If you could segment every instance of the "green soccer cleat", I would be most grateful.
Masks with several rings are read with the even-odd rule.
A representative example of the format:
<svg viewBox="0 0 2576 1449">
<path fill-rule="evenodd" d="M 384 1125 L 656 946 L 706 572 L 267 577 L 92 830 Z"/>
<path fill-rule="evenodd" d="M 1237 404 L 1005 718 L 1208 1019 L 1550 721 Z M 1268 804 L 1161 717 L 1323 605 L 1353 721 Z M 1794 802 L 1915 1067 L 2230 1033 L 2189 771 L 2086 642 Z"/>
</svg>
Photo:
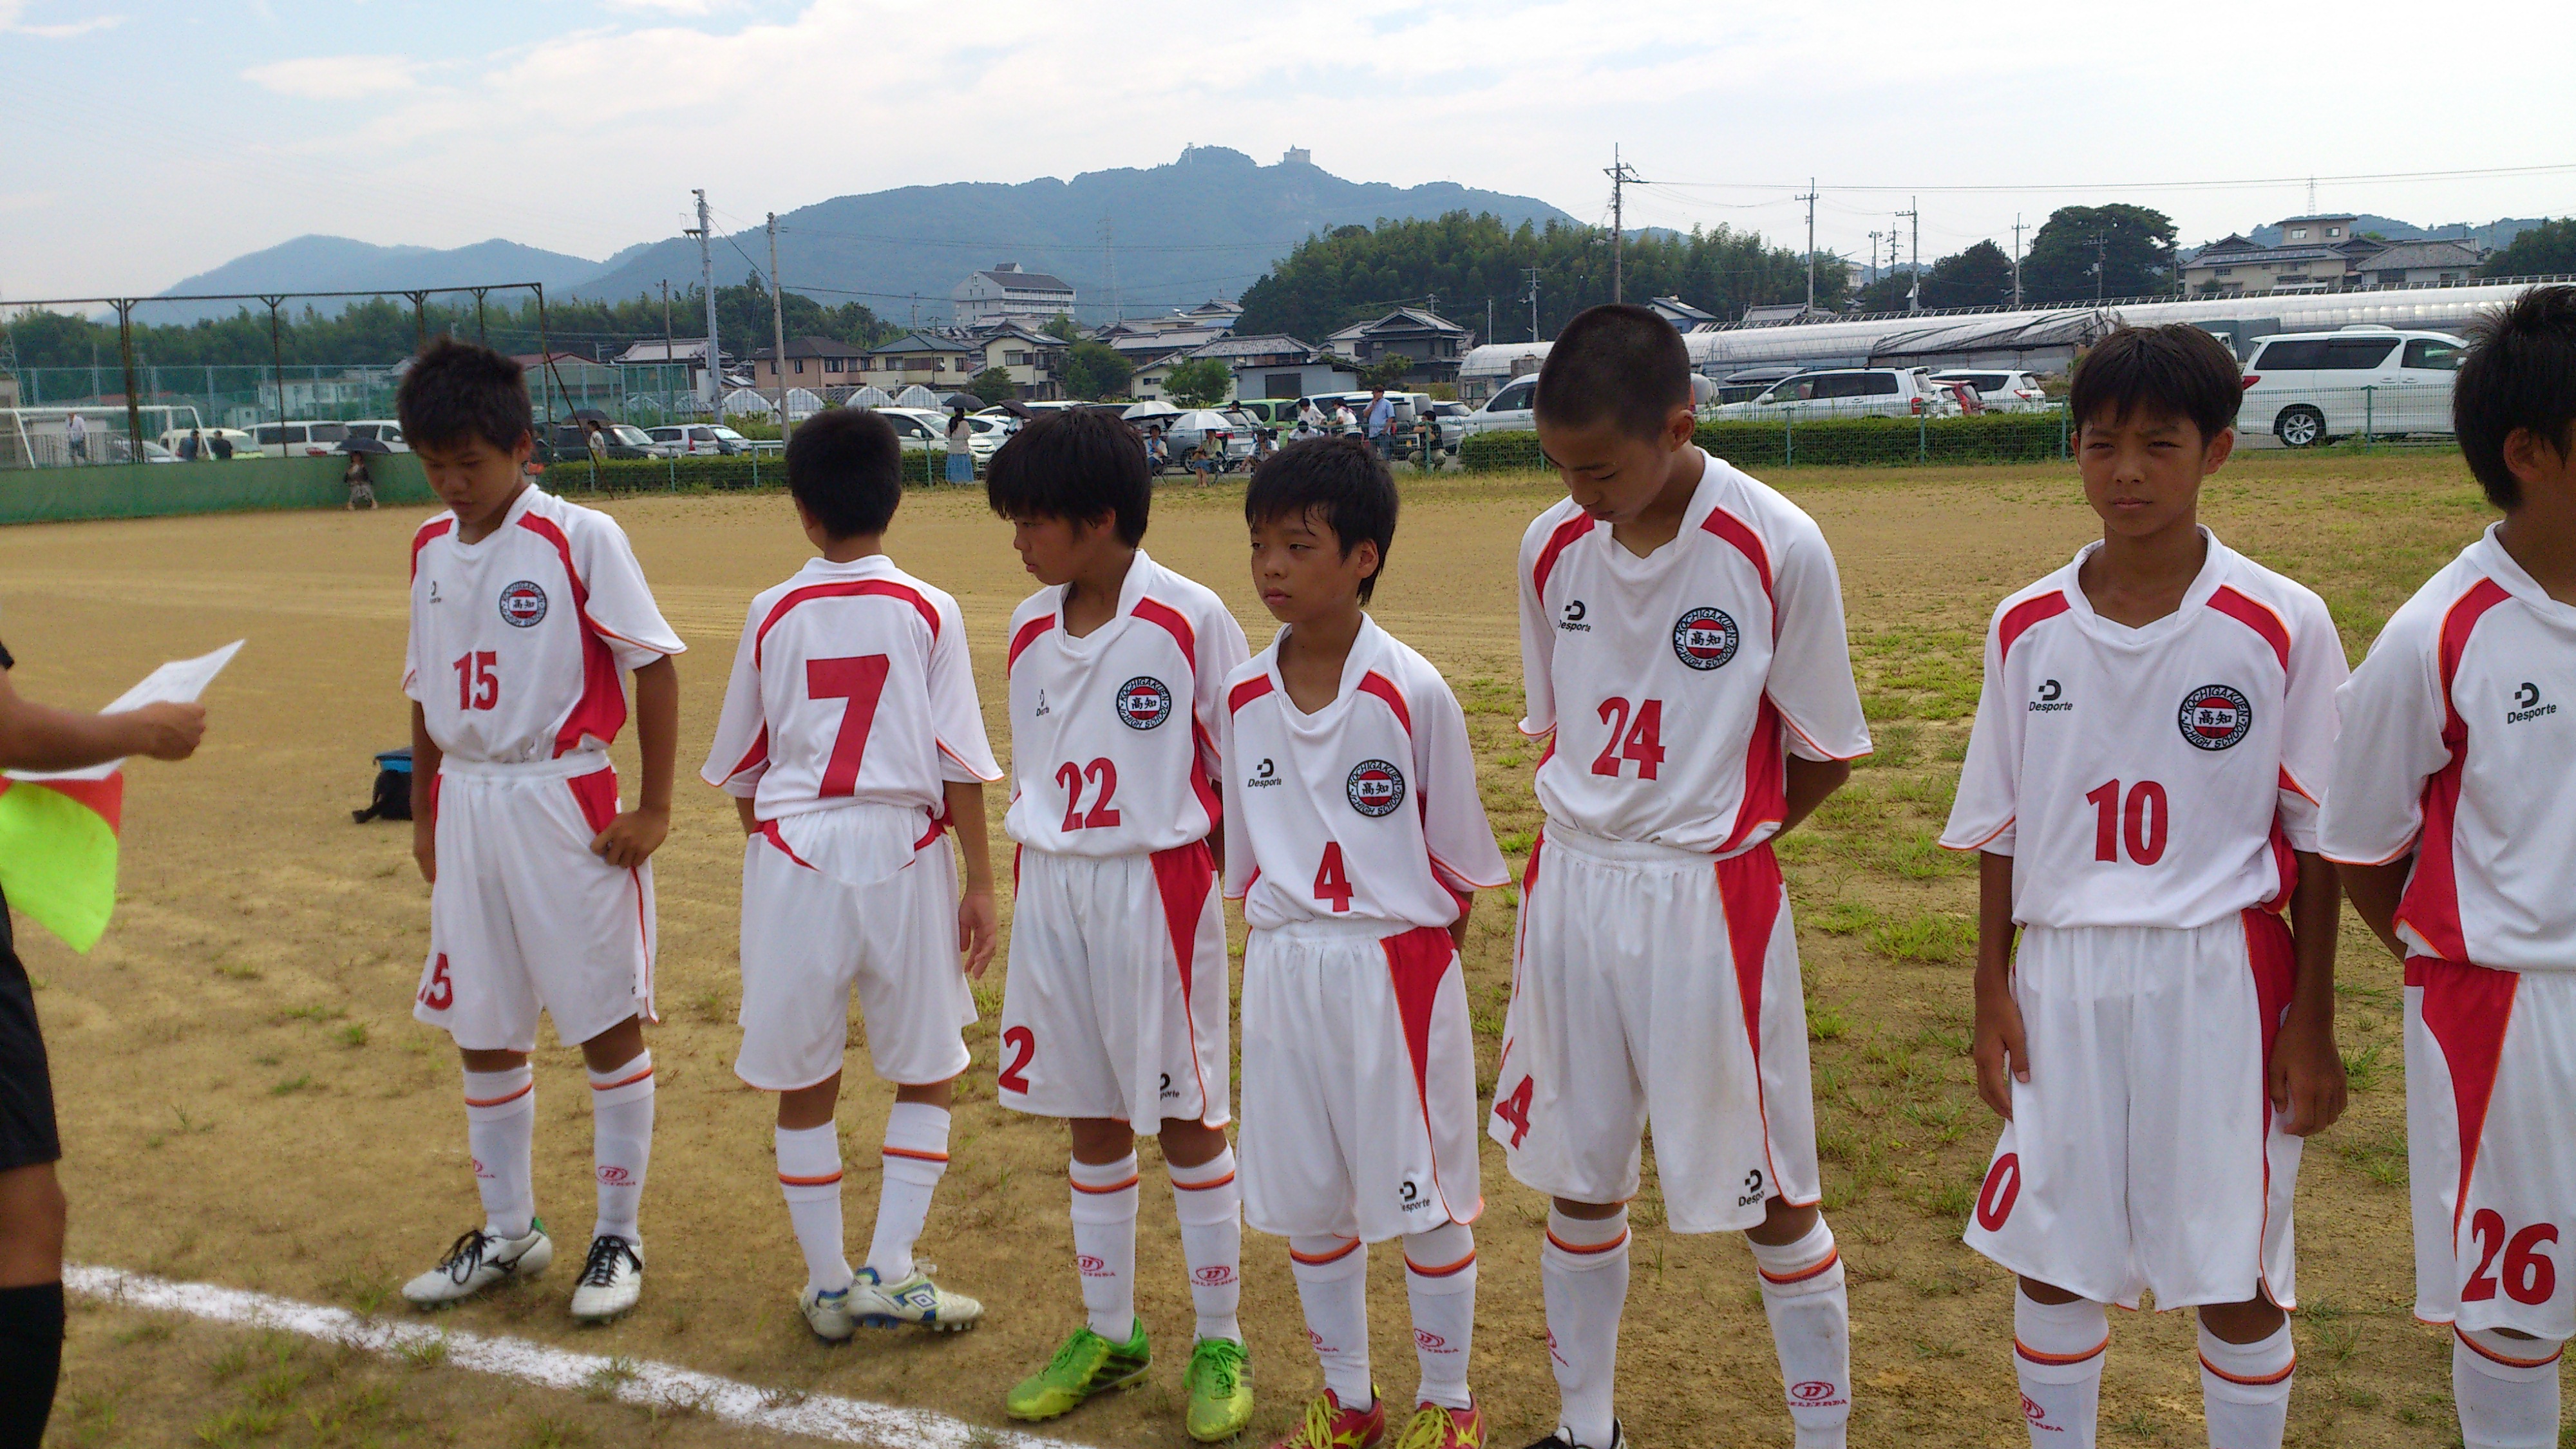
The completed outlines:
<svg viewBox="0 0 2576 1449">
<path fill-rule="evenodd" d="M 1220 1442 L 1238 1435 L 1250 1422 L 1254 1405 L 1246 1346 L 1234 1340 L 1212 1338 L 1197 1340 L 1183 1378 L 1189 1399 L 1185 1429 L 1193 1439 L 1203 1442 Z"/>
<path fill-rule="evenodd" d="M 1055 1418 L 1071 1411 L 1099 1392 L 1128 1387 L 1141 1380 L 1151 1363 L 1151 1350 L 1140 1318 L 1126 1343 L 1117 1345 L 1086 1326 L 1077 1328 L 1065 1341 L 1045 1368 L 1016 1385 L 1006 1397 L 1006 1413 L 1016 1419 L 1035 1421 Z"/>
</svg>

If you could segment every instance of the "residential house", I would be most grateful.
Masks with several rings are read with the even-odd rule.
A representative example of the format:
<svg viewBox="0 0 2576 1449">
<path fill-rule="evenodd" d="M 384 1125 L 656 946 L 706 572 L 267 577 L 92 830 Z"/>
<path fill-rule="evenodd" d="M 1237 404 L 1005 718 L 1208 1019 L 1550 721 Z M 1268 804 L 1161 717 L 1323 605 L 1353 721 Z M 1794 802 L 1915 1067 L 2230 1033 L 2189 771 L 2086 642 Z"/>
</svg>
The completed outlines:
<svg viewBox="0 0 2576 1449">
<path fill-rule="evenodd" d="M 1401 355 L 1413 362 L 1403 380 L 1408 387 L 1427 382 L 1455 382 L 1461 360 L 1474 344 L 1474 331 L 1421 308 L 1403 307 L 1371 322 L 1355 323 L 1326 337 L 1325 350 L 1372 368 Z"/>
<path fill-rule="evenodd" d="M 845 386 L 874 385 L 891 393 L 915 382 L 938 392 L 953 390 L 982 368 L 981 350 L 953 337 L 936 332 L 918 331 L 865 351 L 858 360 L 858 371 L 843 377 Z"/>
<path fill-rule="evenodd" d="M 1685 303 L 1675 295 L 1652 298 L 1647 305 L 1680 332 L 1690 332 L 1705 324 L 1715 324 L 1718 320 L 1713 314 Z"/>
<path fill-rule="evenodd" d="M 859 386 L 859 362 L 866 354 L 865 349 L 827 337 L 809 336 L 788 339 L 784 383 L 791 388 L 806 388 L 820 393 L 830 388 Z M 757 389 L 774 394 L 782 379 L 775 347 L 760 349 L 752 354 L 753 380 Z"/>
<path fill-rule="evenodd" d="M 1001 262 L 990 269 L 973 273 L 951 292 L 957 324 L 972 327 L 1017 320 L 1038 327 L 1059 314 L 1072 314 L 1077 296 L 1072 285 L 1052 275 L 1025 271 L 1017 262 Z"/>
<path fill-rule="evenodd" d="M 1061 378 L 1070 345 L 1058 338 L 1011 322 L 995 328 L 980 329 L 968 336 L 969 345 L 980 350 L 980 362 L 971 357 L 963 360 L 976 372 L 998 367 L 1009 375 L 1017 398 L 1026 401 L 1056 400 L 1064 397 Z"/>
<path fill-rule="evenodd" d="M 606 407 L 623 395 L 623 376 L 616 367 L 579 353 L 559 351 L 513 356 L 525 371 L 531 397 L 539 416 L 547 415 L 549 397 L 557 410 L 581 407 Z M 321 383 L 298 384 L 290 381 L 286 386 L 287 406 L 292 410 L 322 409 L 337 406 L 337 385 Z M 352 401 L 367 395 L 361 390 L 349 393 Z M 299 389 L 307 390 L 299 400 Z"/>
<path fill-rule="evenodd" d="M 1360 383 L 1356 374 L 1327 360 L 1320 350 L 1284 333 L 1247 336 L 1226 336 L 1204 344 L 1187 355 L 1188 359 L 1213 358 L 1224 363 L 1235 377 L 1234 398 L 1294 399 L 1324 392 L 1355 390 Z"/>
<path fill-rule="evenodd" d="M 2326 215 L 2290 218 L 2279 224 L 2282 242 L 2269 247 L 2236 233 L 2201 248 L 2182 268 L 2185 292 L 2197 296 L 2228 296 L 2266 292 L 2319 292 L 2361 287 L 2456 282 L 2469 278 L 2481 258 L 2475 244 L 2462 241 L 2420 241 L 2395 244 L 2356 232 L 2352 215 Z"/>
<path fill-rule="evenodd" d="M 610 365 L 622 368 L 686 368 L 685 381 L 674 374 L 666 382 L 652 376 L 640 381 L 630 375 L 631 386 L 656 391 L 697 391 L 703 387 L 706 347 L 704 338 L 690 339 L 652 339 L 635 343 L 610 360 Z M 736 362 L 731 354 L 719 352 L 721 365 L 730 367 Z"/>
<path fill-rule="evenodd" d="M 1771 326 L 1840 320 L 1837 314 L 1822 308 L 1812 308 L 1802 301 L 1793 303 L 1748 305 L 1739 321 L 1744 326 Z"/>
<path fill-rule="evenodd" d="M 2455 240 L 2423 240 L 2393 244 L 2361 262 L 2362 275 L 2373 285 L 2384 286 L 2457 284 L 2473 278 L 2485 257 L 2474 242 Z"/>
</svg>

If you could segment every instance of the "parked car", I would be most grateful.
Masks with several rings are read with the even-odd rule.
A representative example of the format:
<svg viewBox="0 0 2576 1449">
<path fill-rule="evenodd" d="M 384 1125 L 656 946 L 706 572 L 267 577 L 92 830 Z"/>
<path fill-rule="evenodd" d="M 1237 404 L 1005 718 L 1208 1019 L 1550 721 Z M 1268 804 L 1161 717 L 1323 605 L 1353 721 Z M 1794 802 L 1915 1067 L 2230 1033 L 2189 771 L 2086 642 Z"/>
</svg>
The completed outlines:
<svg viewBox="0 0 2576 1449">
<path fill-rule="evenodd" d="M 649 441 L 666 448 L 666 456 L 731 455 L 748 451 L 749 440 L 732 428 L 720 424 L 693 423 L 658 426 L 645 430 Z"/>
<path fill-rule="evenodd" d="M 1514 380 L 1495 393 L 1482 407 L 1466 415 L 1462 435 L 1469 436 L 1492 432 L 1516 432 L 1535 431 L 1532 403 L 1537 383 L 1536 374 L 1530 374 Z"/>
<path fill-rule="evenodd" d="M 1719 404 L 1709 411 L 1717 419 L 1805 421 L 1836 417 L 1887 417 L 1956 416 L 1963 410 L 1957 395 L 1931 385 L 1926 367 L 1838 369 L 1802 373 L 1774 384 L 1749 401 Z"/>
<path fill-rule="evenodd" d="M 251 429 L 253 451 L 266 456 L 327 456 L 349 435 L 346 425 L 338 422 L 291 422 L 258 424 Z"/>
<path fill-rule="evenodd" d="M 1230 471 L 1253 453 L 1255 424 L 1246 414 L 1208 409 L 1181 412 L 1163 423 L 1164 434 L 1173 465 L 1184 466 L 1203 443 L 1213 443 L 1213 451 L 1221 455 L 1220 468 Z"/>
<path fill-rule="evenodd" d="M 345 425 L 349 438 L 368 438 L 384 443 L 389 452 L 406 453 L 411 451 L 404 439 L 399 420 L 381 419 L 352 420 Z"/>
<path fill-rule="evenodd" d="M 1279 440 L 1284 442 L 1293 434 L 1298 422 L 1298 398 L 1293 398 L 1240 399 L 1232 406 L 1259 428 L 1274 430 Z"/>
<path fill-rule="evenodd" d="M 1802 369 L 1794 365 L 1776 364 L 1735 370 L 1716 382 L 1710 402 L 1716 404 L 1749 401 L 1773 384 L 1785 378 L 1797 375 Z"/>
<path fill-rule="evenodd" d="M 105 456 L 107 462 L 128 463 L 139 461 L 148 464 L 177 463 L 181 461 L 173 451 L 150 439 L 140 441 L 138 458 L 136 445 L 121 437 L 111 436 L 106 439 Z"/>
<path fill-rule="evenodd" d="M 1946 380 L 1936 378 L 1927 380 L 1926 385 L 1937 392 L 1946 395 L 1962 415 L 1980 415 L 1990 410 L 1975 387 L 1964 380 Z"/>
<path fill-rule="evenodd" d="M 2331 333 L 2261 336 L 2244 371 L 2240 428 L 2268 430 L 2288 447 L 2310 447 L 2366 432 L 2381 437 L 2451 433 L 2452 389 L 2466 343 L 2449 334 L 2362 324 Z"/>
<path fill-rule="evenodd" d="M 1938 383 L 1961 382 L 1973 387 L 1986 410 L 2008 412 L 2046 411 L 2051 405 L 2038 379 L 2029 372 L 2013 370 L 1945 370 L 1932 374 L 1931 381 Z"/>
<path fill-rule="evenodd" d="M 935 409 L 881 408 L 875 410 L 893 426 L 900 448 L 906 450 L 945 450 L 949 414 Z"/>
<path fill-rule="evenodd" d="M 1431 407 L 1440 450 L 1454 455 L 1463 440 L 1470 409 L 1463 403 L 1436 400 Z"/>
<path fill-rule="evenodd" d="M 258 451 L 252 432 L 241 429 L 208 427 L 195 430 L 205 451 L 202 456 L 209 459 L 220 457 L 211 447 L 212 440 L 219 435 L 229 442 L 236 456 L 248 456 Z M 156 441 L 176 456 L 191 430 L 180 428 L 163 432 Z"/>
<path fill-rule="evenodd" d="M 547 439 L 538 449 L 538 461 L 548 465 L 582 463 L 591 457 L 586 425 L 561 421 L 553 426 Z M 608 424 L 604 429 L 606 436 L 600 456 L 607 460 L 636 460 L 667 456 L 658 452 L 652 440 L 642 429 L 623 424 Z"/>
</svg>

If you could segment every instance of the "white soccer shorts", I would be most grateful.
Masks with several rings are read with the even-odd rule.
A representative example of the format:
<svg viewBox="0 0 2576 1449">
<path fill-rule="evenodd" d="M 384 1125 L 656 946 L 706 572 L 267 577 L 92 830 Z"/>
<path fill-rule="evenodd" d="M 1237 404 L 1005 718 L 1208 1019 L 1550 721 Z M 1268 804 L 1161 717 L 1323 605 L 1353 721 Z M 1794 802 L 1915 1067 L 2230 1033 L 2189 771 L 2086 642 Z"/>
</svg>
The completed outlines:
<svg viewBox="0 0 2576 1449">
<path fill-rule="evenodd" d="M 1429 927 L 1383 936 L 1384 922 L 1313 921 L 1249 934 L 1245 959 L 1242 1010 L 1242 1112 L 1237 1148 L 1247 1224 L 1278 1236 L 1335 1236 L 1373 1242 L 1408 1236 L 1449 1222 L 1471 1223 L 1482 1211 L 1476 1135 L 1477 1107 L 1473 1045 L 1461 970 L 1447 930 Z"/>
<path fill-rule="evenodd" d="M 2467 1330 L 2509 1329 L 2556 1343 L 2576 1336 L 2576 1194 L 2576 1004 L 2576 972 L 2506 971 L 2414 957 L 2405 964 L 2405 1024 L 2410 1180 L 2417 1267 L 2417 1317 Z"/>
<path fill-rule="evenodd" d="M 1964 1234 L 1967 1245 L 2006 1268 L 2094 1301 L 2136 1307 L 2141 1292 L 2152 1290 L 2158 1309 L 2247 1301 L 2262 1293 L 2283 1308 L 2295 1307 L 2292 1206 L 2302 1141 L 2281 1131 L 2268 1097 L 2266 1062 L 2297 973 L 2290 932 L 2277 914 L 2253 909 L 2194 930 L 2147 927 L 2027 928 L 2022 932 L 2012 986 L 2025 1031 L 2031 1081 L 2011 1084 L 2013 1116 L 2005 1125 Z"/>
<path fill-rule="evenodd" d="M 770 821 L 746 841 L 741 919 L 742 1043 L 735 1071 L 751 1087 L 778 1092 L 813 1086 L 843 1069 L 850 999 L 855 991 L 874 1070 L 880 1078 L 909 1086 L 945 1081 L 963 1072 L 970 1059 L 961 1030 L 978 1016 L 957 948 L 957 867 L 943 833 L 922 834 L 923 812 L 880 805 L 852 805 Z M 889 847 L 911 847 L 902 867 L 857 885 L 829 871 L 841 862 L 885 861 Z"/>
<path fill-rule="evenodd" d="M 1001 1024 L 999 1099 L 1005 1106 L 1042 1116 L 1121 1119 L 1150 1134 L 1166 1119 L 1220 1126 L 1230 1120 L 1229 984 L 1224 921 L 1211 850 L 1204 841 L 1161 853 L 1097 857 L 1036 850 L 1019 851 L 1015 867 L 1015 901 Z"/>
<path fill-rule="evenodd" d="M 447 758 L 433 784 L 436 877 L 431 891 L 431 945 L 415 1001 L 414 1018 L 447 1031 L 462 1050 L 534 1050 L 540 1010 L 548 1014 L 563 1044 L 585 1042 L 632 1016 L 651 1020 L 655 913 L 651 867 L 614 868 L 590 852 L 591 843 L 619 812 L 616 777 L 602 755 L 579 754 L 535 764 L 500 766 Z"/>
<path fill-rule="evenodd" d="M 1641 1135 L 1651 1127 L 1668 1221 L 1676 1233 L 1742 1230 L 1762 1223 L 1771 1197 L 1806 1206 L 1820 1199 L 1805 1020 L 1794 932 L 1776 859 L 1767 845 L 1724 860 L 1649 844 L 1612 842 L 1551 825 L 1531 856 L 1525 879 L 1515 978 L 1488 1132 L 1504 1146 L 1513 1177 L 1550 1196 L 1599 1205 L 1629 1201 L 1640 1188 Z"/>
</svg>

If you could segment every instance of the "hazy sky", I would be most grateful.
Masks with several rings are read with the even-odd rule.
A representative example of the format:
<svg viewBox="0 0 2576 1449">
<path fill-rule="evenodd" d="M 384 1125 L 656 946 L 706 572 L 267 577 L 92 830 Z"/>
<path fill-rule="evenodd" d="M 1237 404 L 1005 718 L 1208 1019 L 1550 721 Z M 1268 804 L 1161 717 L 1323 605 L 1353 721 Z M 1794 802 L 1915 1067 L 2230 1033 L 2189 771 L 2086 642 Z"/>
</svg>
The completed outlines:
<svg viewBox="0 0 2576 1449">
<path fill-rule="evenodd" d="M 2567 107 L 2576 7 L 2565 2 L 2434 7 L 2374 3 L 1742 5 L 1693 0 L 1261 5 L 672 0 L 271 0 L 208 5 L 126 0 L 0 0 L 0 298 L 152 291 L 239 254 L 310 232 L 445 247 L 498 236 L 593 258 L 688 226 L 689 188 L 708 187 L 724 230 L 835 195 L 951 180 L 1009 181 L 1171 161 L 1185 143 L 1226 144 L 1267 163 L 1298 144 L 1339 176 L 1403 184 L 1442 179 L 1533 196 L 1605 220 L 1613 143 L 1654 184 L 1631 192 L 1629 224 L 1727 224 L 1803 247 L 1805 180 L 1819 178 L 1818 246 L 1858 256 L 1916 194 L 1926 260 L 2069 204 L 2131 199 L 2169 212 L 2190 244 L 2303 211 L 2312 174 L 2319 208 L 2372 211 L 2422 223 L 2576 212 L 2576 116 Z"/>
</svg>

